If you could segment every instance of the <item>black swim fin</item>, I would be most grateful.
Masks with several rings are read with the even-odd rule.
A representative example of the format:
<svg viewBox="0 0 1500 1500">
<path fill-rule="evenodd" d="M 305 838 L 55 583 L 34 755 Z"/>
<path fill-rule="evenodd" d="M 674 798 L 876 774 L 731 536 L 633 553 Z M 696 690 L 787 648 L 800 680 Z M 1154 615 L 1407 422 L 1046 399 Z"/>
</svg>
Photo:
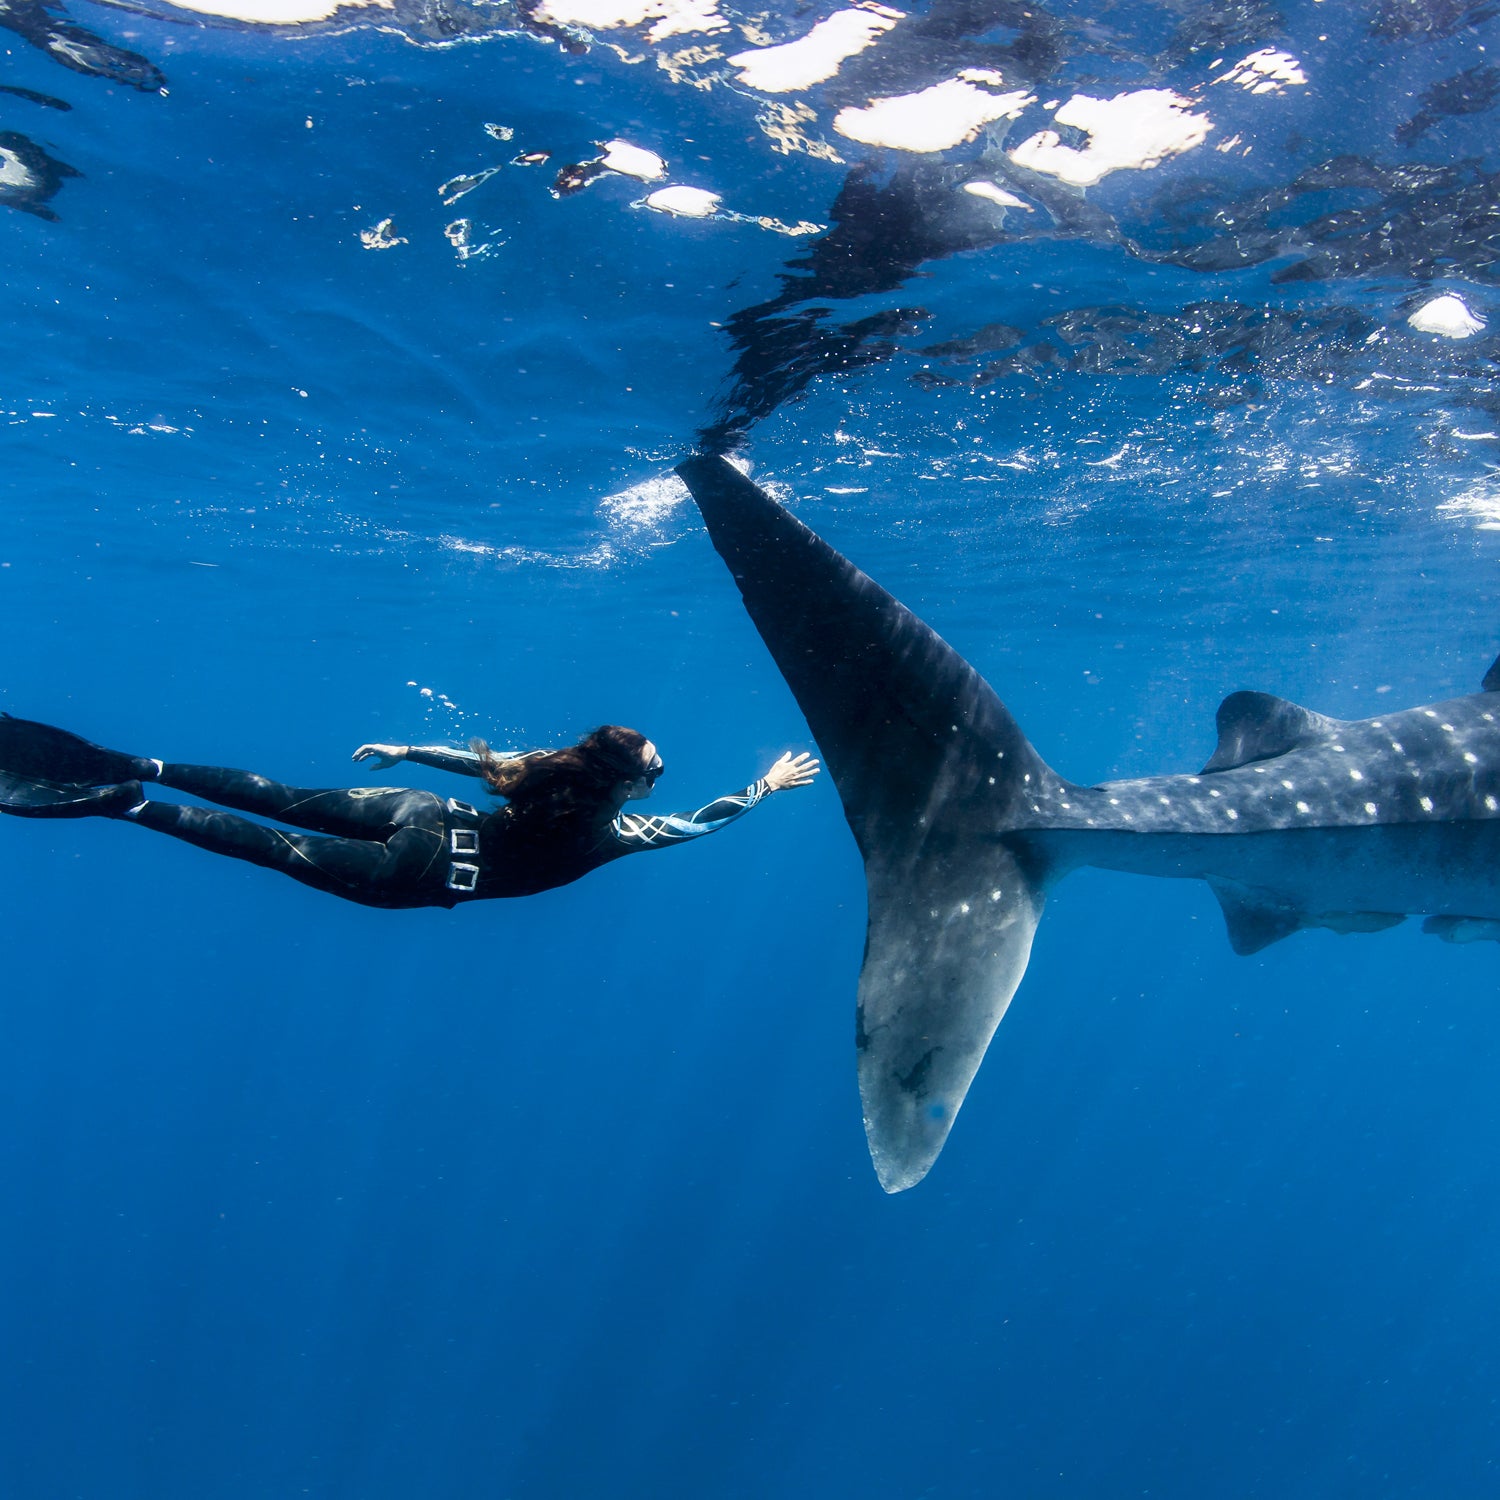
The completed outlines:
<svg viewBox="0 0 1500 1500">
<path fill-rule="evenodd" d="M 18 778 L 24 783 L 73 788 L 107 786 L 133 780 L 154 779 L 157 767 L 149 760 L 106 749 L 69 732 L 52 726 L 0 713 L 0 775 Z"/>
<path fill-rule="evenodd" d="M 143 790 L 140 781 L 135 779 L 107 786 L 88 786 L 58 783 L 23 777 L 7 771 L 0 771 L 0 813 L 16 816 L 38 818 L 75 818 L 91 816 L 115 816 L 143 800 Z"/>
</svg>

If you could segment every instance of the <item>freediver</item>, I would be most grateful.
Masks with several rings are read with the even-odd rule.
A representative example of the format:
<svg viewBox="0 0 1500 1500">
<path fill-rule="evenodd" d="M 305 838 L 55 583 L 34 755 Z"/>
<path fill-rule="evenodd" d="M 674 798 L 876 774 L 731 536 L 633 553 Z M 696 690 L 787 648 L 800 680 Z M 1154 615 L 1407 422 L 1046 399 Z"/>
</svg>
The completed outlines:
<svg viewBox="0 0 1500 1500">
<path fill-rule="evenodd" d="M 405 761 L 479 778 L 506 804 L 489 810 L 419 789 L 372 787 L 329 789 L 291 787 L 243 770 L 172 763 L 106 750 L 62 729 L 4 715 L 0 717 L 0 812 L 27 817 L 104 816 L 139 824 L 205 849 L 284 873 L 304 884 L 357 903 L 380 908 L 453 907 L 467 901 L 528 895 L 564 885 L 623 855 L 672 846 L 716 831 L 739 818 L 771 793 L 811 783 L 820 766 L 808 753 L 784 753 L 754 784 L 689 812 L 655 816 L 625 812 L 625 804 L 649 796 L 664 766 L 654 744 L 636 730 L 610 724 L 594 730 L 570 748 L 498 753 L 476 739 L 469 749 L 365 743 L 351 757 L 383 769 Z M 290 832 L 215 809 L 145 798 L 148 782 L 308 831 Z"/>
</svg>

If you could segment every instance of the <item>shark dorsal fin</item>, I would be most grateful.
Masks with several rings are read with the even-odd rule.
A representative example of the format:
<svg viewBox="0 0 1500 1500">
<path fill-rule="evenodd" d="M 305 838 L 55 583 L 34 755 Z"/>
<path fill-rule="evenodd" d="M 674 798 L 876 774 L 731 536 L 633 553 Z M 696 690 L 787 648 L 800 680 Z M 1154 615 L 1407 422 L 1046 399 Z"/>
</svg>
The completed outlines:
<svg viewBox="0 0 1500 1500">
<path fill-rule="evenodd" d="M 1202 769 L 1204 773 L 1224 771 L 1269 758 L 1319 742 L 1331 733 L 1338 722 L 1274 695 L 1251 691 L 1238 691 L 1225 698 L 1217 711 L 1218 742 L 1214 753 Z"/>
<path fill-rule="evenodd" d="M 1481 686 L 1482 690 L 1487 691 L 1500 692 L 1500 657 L 1497 657 L 1496 661 L 1492 664 L 1482 681 Z"/>
</svg>

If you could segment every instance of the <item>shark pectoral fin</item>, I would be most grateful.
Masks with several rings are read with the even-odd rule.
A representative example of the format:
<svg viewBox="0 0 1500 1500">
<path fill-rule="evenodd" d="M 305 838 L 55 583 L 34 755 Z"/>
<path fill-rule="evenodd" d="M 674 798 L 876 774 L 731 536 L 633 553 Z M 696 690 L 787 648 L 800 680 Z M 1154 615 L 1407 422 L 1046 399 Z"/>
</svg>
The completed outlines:
<svg viewBox="0 0 1500 1500">
<path fill-rule="evenodd" d="M 1304 914 L 1298 909 L 1268 893 L 1227 881 L 1211 878 L 1207 882 L 1221 906 L 1231 947 L 1240 956 L 1251 955 L 1301 929 L 1304 924 Z"/>
<path fill-rule="evenodd" d="M 1493 691 L 1500 692 L 1500 657 L 1497 657 L 1496 661 L 1491 665 L 1481 683 L 1481 690 L 1486 691 Z"/>
<path fill-rule="evenodd" d="M 1383 912 L 1362 911 L 1323 913 L 1307 918 L 1303 926 L 1316 927 L 1343 935 L 1367 934 L 1387 930 L 1399 925 L 1406 920 L 1406 914 Z"/>
<path fill-rule="evenodd" d="M 1500 922 L 1493 919 L 1448 915 L 1430 916 L 1424 921 L 1422 930 L 1452 944 L 1466 944 L 1479 941 L 1500 941 Z"/>
<path fill-rule="evenodd" d="M 889 1194 L 908 1189 L 924 1177 L 940 1153 L 993 1034 L 1025 972 L 1045 897 L 1043 873 L 1019 847 L 1003 842 L 961 847 L 944 857 L 928 851 L 899 865 L 868 864 L 869 926 L 858 997 L 859 1080 L 869 1149 L 880 1183 Z"/>
<path fill-rule="evenodd" d="M 1218 740 L 1214 753 L 1203 768 L 1203 774 L 1227 770 L 1277 756 L 1324 740 L 1338 727 L 1339 722 L 1284 699 L 1254 691 L 1238 691 L 1225 698 L 1216 713 Z"/>
<path fill-rule="evenodd" d="M 1398 925 L 1405 920 L 1405 914 L 1373 911 L 1309 912 L 1293 905 L 1270 892 L 1221 879 L 1209 878 L 1208 882 L 1222 909 L 1231 946 L 1238 955 L 1248 956 L 1298 931 L 1317 928 L 1345 935 L 1379 932 Z"/>
</svg>

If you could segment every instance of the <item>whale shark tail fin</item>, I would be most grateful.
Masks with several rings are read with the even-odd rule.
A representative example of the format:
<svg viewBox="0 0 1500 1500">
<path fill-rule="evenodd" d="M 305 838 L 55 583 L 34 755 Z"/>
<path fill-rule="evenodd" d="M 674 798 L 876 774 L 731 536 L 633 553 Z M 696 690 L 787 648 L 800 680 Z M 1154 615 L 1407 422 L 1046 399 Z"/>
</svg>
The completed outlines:
<svg viewBox="0 0 1500 1500">
<path fill-rule="evenodd" d="M 1031 746 L 1004 705 L 974 669 L 923 622 L 721 457 L 695 456 L 679 467 L 752 619 L 807 718 L 864 859 L 869 899 L 867 945 L 859 987 L 857 1034 L 861 1093 L 872 1160 L 884 1189 L 897 1192 L 919 1182 L 937 1158 L 994 1031 L 1024 973 L 1050 873 L 1039 850 L 1021 832 L 1023 806 L 1041 789 L 1065 786 Z"/>
</svg>

